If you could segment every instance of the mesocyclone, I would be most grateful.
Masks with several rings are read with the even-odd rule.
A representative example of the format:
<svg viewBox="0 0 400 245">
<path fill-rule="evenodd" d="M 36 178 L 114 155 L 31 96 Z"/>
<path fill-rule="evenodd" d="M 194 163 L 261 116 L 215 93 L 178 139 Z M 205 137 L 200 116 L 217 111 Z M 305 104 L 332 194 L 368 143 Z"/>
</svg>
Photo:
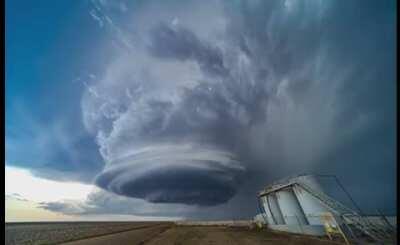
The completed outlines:
<svg viewBox="0 0 400 245">
<path fill-rule="evenodd" d="M 199 145 L 195 146 L 191 145 L 164 145 L 162 146 L 154 146 L 149 149 L 138 152 L 108 164 L 97 178 L 96 182 L 100 187 L 121 195 L 144 199 L 150 202 L 159 203 L 178 203 L 202 205 L 214 205 L 226 202 L 234 195 L 240 181 L 240 177 L 243 173 L 244 169 L 232 154 L 214 149 L 205 149 Z"/>
</svg>

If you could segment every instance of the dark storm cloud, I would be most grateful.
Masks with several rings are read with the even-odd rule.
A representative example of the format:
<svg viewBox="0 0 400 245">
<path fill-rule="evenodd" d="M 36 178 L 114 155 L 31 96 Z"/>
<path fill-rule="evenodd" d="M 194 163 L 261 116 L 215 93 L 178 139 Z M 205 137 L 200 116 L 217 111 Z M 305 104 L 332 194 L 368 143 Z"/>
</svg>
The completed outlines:
<svg viewBox="0 0 400 245">
<path fill-rule="evenodd" d="M 146 31 L 136 33 L 149 42 L 135 47 L 136 57 L 116 62 L 119 68 L 111 67 L 104 79 L 92 86 L 103 95 L 97 97 L 88 92 L 83 101 L 84 116 L 119 102 L 123 107 L 115 116 L 95 115 L 88 125 L 95 128 L 101 152 L 108 163 L 95 182 L 103 188 L 121 195 L 141 198 L 153 202 L 211 205 L 225 203 L 241 189 L 241 196 L 253 200 L 244 209 L 255 209 L 255 191 L 273 179 L 301 172 L 327 171 L 342 176 L 352 187 L 372 176 L 373 183 L 379 187 L 381 175 L 390 177 L 390 167 L 383 167 L 377 158 L 359 158 L 358 154 L 381 156 L 388 166 L 394 165 L 394 143 L 391 139 L 394 131 L 394 94 L 389 92 L 394 88 L 394 14 L 390 7 L 368 2 L 343 3 L 327 1 L 244 1 L 237 4 L 224 3 L 220 7 L 220 15 L 225 21 L 217 34 L 204 33 L 204 23 L 190 24 L 191 16 L 183 15 L 168 8 L 175 21 L 166 18 L 154 21 Z M 375 169 L 374 173 L 348 175 L 362 167 L 364 169 Z M 136 92 L 132 98 L 125 101 L 124 89 Z M 245 187 L 239 188 L 244 176 L 252 176 Z M 131 78 L 121 82 L 114 79 L 122 76 Z M 198 158 L 192 156 L 196 151 L 200 152 Z M 190 150 L 179 147 L 189 145 Z M 376 51 L 377 46 L 382 48 L 381 52 Z M 371 147 L 376 150 L 364 152 Z M 98 127 L 108 123 L 109 127 Z"/>
<path fill-rule="evenodd" d="M 88 195 L 87 199 L 84 201 L 66 201 L 44 202 L 38 204 L 38 207 L 54 212 L 58 212 L 68 215 L 78 215 L 82 216 L 89 215 L 100 215 L 104 214 L 123 215 L 133 215 L 146 218 L 148 219 L 153 217 L 158 220 L 167 219 L 181 219 L 190 218 L 190 220 L 196 219 L 205 220 L 213 220 L 217 217 L 224 219 L 228 219 L 232 218 L 232 213 L 236 213 L 236 218 L 247 218 L 253 214 L 244 212 L 241 208 L 236 205 L 203 206 L 199 208 L 193 205 L 177 204 L 150 203 L 141 199 L 129 198 L 108 192 L 100 191 L 95 191 Z M 243 200 L 235 200 L 236 202 L 245 201 Z M 222 207 L 225 212 L 220 212 Z"/>
<path fill-rule="evenodd" d="M 235 192 L 235 187 L 230 187 L 220 181 L 218 175 L 213 177 L 211 172 L 200 173 L 198 169 L 191 170 L 186 168 L 181 169 L 177 168 L 172 170 L 168 168 L 164 169 L 160 168 L 154 173 L 147 173 L 145 177 L 138 178 L 117 189 L 115 192 L 129 196 L 137 197 L 145 199 L 150 202 L 158 203 L 180 203 L 206 205 L 212 205 L 225 202 L 231 198 Z M 96 182 L 101 186 L 107 186 L 108 179 L 100 179 Z M 154 179 L 157 179 L 157 182 L 162 182 L 163 186 L 157 185 L 156 189 L 154 186 Z M 108 177 L 112 180 L 114 176 L 106 176 Z M 185 186 L 181 185 L 186 182 Z"/>
<path fill-rule="evenodd" d="M 215 149 L 209 150 L 200 147 L 200 145 L 185 147 L 174 145 L 164 146 L 154 146 L 143 152 L 139 152 L 113 162 L 106 167 L 96 180 L 96 184 L 101 187 L 117 194 L 129 197 L 141 198 L 153 203 L 171 203 L 194 204 L 204 206 L 216 205 L 228 201 L 234 195 L 239 184 L 243 169 L 235 159 L 229 154 Z"/>
<path fill-rule="evenodd" d="M 180 204 L 153 204 L 140 199 L 128 198 L 108 192 L 101 191 L 97 191 L 90 194 L 85 202 L 68 201 L 46 202 L 39 203 L 39 207 L 54 212 L 59 212 L 70 215 L 84 215 L 101 214 L 136 215 L 150 217 L 154 216 L 165 217 L 179 217 L 187 215 L 189 212 L 193 212 L 193 208 L 189 206 Z"/>
</svg>

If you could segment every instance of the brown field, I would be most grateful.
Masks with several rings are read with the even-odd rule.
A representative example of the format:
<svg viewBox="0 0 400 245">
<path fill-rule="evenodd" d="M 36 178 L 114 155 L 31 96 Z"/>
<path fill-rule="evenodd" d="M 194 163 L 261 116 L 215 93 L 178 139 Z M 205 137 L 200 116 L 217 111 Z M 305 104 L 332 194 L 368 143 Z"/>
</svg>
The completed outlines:
<svg viewBox="0 0 400 245">
<path fill-rule="evenodd" d="M 64 242 L 102 235 L 142 228 L 153 226 L 161 222 L 33 222 L 31 223 L 5 223 L 5 244 L 57 244 Z"/>
<path fill-rule="evenodd" d="M 334 242 L 321 238 L 283 233 L 273 232 L 265 229 L 261 230 L 253 229 L 246 227 L 210 226 L 183 226 L 165 222 L 93 222 L 89 223 L 73 223 L 19 224 L 6 224 L 6 244 L 56 244 L 65 243 L 71 245 L 111 244 L 154 245 L 206 245 L 245 244 L 243 245 L 258 244 L 289 245 L 291 244 L 318 245 L 343 244 L 339 242 Z"/>
</svg>

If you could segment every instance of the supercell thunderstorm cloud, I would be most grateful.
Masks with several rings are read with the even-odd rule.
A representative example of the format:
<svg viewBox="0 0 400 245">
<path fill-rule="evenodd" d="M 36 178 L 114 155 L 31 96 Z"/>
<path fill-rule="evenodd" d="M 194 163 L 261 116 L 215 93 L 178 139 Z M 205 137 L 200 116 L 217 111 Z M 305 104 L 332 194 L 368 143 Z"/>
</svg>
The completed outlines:
<svg viewBox="0 0 400 245">
<path fill-rule="evenodd" d="M 83 100 L 84 115 L 89 128 L 94 128 L 99 142 L 101 152 L 107 164 L 96 180 L 96 184 L 105 189 L 125 196 L 142 198 L 151 202 L 161 202 L 209 205 L 224 203 L 234 195 L 247 168 L 246 164 L 241 161 L 237 150 L 240 146 L 244 130 L 263 117 L 268 91 L 265 85 L 266 72 L 254 67 L 249 49 L 245 51 L 233 40 L 228 40 L 228 30 L 222 29 L 214 34 L 216 43 L 204 40 L 188 27 L 167 19 L 161 20 L 142 34 L 147 42 L 141 46 L 142 50 L 134 50 L 132 56 L 140 52 L 141 59 L 132 60 L 130 56 L 122 58 L 124 67 L 117 66 L 118 71 L 107 71 L 113 74 L 91 87 L 92 93 L 87 92 Z M 99 114 L 89 114 L 96 110 Z"/>
<path fill-rule="evenodd" d="M 376 19 L 370 20 L 370 11 L 380 11 L 380 6 L 366 6 L 365 2 L 311 1 L 188 1 L 167 5 L 152 1 L 132 8 L 133 14 L 124 8 L 123 18 L 116 18 L 116 10 L 101 1 L 93 1 L 93 14 L 101 26 L 105 25 L 114 42 L 108 48 L 115 51 L 108 61 L 105 69 L 86 85 L 81 102 L 83 120 L 86 130 L 94 136 L 105 163 L 104 168 L 95 178 L 96 185 L 118 195 L 142 199 L 152 203 L 168 203 L 211 206 L 227 203 L 244 187 L 250 197 L 272 178 L 308 171 L 344 169 L 342 163 L 334 164 L 335 160 L 351 161 L 355 168 L 367 163 L 359 156 L 347 158 L 346 148 L 353 144 L 365 150 L 375 146 L 362 145 L 361 139 L 383 125 L 390 125 L 394 120 L 390 110 L 384 119 L 374 101 L 389 104 L 393 101 L 378 97 L 385 91 L 390 91 L 393 70 L 392 55 L 385 51 L 376 52 L 376 45 L 393 45 L 383 36 L 381 40 L 376 36 L 379 30 L 392 35 L 393 29 L 378 25 L 386 21 L 384 12 L 376 14 Z M 381 84 L 374 82 L 379 77 Z"/>
<path fill-rule="evenodd" d="M 39 208 L 84 219 L 124 215 L 124 219 L 248 219 L 260 212 L 256 193 L 276 180 L 293 175 L 304 174 L 336 175 L 365 214 L 375 214 L 377 210 L 388 215 L 396 214 L 396 0 L 360 0 L 123 0 L 43 1 L 37 2 L 12 0 L 6 3 L 6 124 L 5 153 L 6 171 L 10 177 L 6 192 L 7 204 L 15 201 L 36 202 Z M 41 189 L 30 182 L 49 187 L 49 191 L 37 191 L 35 199 L 25 196 L 25 188 L 14 190 L 17 186 Z M 337 187 L 331 195 L 350 207 L 355 207 Z"/>
</svg>

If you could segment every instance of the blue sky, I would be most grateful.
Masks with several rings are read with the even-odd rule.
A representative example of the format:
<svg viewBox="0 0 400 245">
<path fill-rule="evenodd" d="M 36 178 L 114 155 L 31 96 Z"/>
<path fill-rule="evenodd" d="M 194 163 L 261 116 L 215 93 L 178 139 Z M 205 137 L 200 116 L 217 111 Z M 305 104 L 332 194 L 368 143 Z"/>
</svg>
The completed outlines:
<svg viewBox="0 0 400 245">
<path fill-rule="evenodd" d="M 83 85 L 75 80 L 80 76 L 87 75 L 91 65 L 89 56 L 91 51 L 93 38 L 99 40 L 102 36 L 96 25 L 88 15 L 87 11 L 88 3 L 83 1 L 71 3 L 63 2 L 45 1 L 38 3 L 27 3 L 23 1 L 11 1 L 6 4 L 6 121 L 7 149 L 6 161 L 11 164 L 26 167 L 48 165 L 66 170 L 75 170 L 68 160 L 69 156 L 56 148 L 53 155 L 40 149 L 40 144 L 56 144 L 55 136 L 44 131 L 52 131 L 51 127 L 59 127 L 63 130 L 72 130 L 79 135 L 79 141 L 86 145 L 94 145 L 93 139 L 89 139 L 82 128 L 80 110 L 80 98 Z M 57 165 L 50 161 L 67 161 Z M 100 161 L 99 157 L 88 161 Z M 90 154 L 97 154 L 94 149 Z M 79 155 L 86 155 L 82 151 Z M 47 134 L 49 139 L 45 139 Z M 20 154 L 22 149 L 24 154 Z"/>
<path fill-rule="evenodd" d="M 15 0 L 6 2 L 6 170 L 26 178 L 26 183 L 45 183 L 40 180 L 60 182 L 65 189 L 72 188 L 69 184 L 79 184 L 85 194 L 88 186 L 95 188 L 86 197 L 71 201 L 51 199 L 35 199 L 37 209 L 81 218 L 93 215 L 132 215 L 136 217 L 176 217 L 203 218 L 211 213 L 222 217 L 251 216 L 258 212 L 254 193 L 272 181 L 288 175 L 308 172 L 338 175 L 367 212 L 379 209 L 389 213 L 395 212 L 395 152 L 395 31 L 396 1 L 357 1 L 347 2 L 325 1 L 180 1 L 115 1 L 103 0 L 81 1 L 48 1 L 30 2 Z M 367 186 L 371 192 L 361 190 Z M 365 202 L 371 199 L 381 202 Z M 8 193 L 9 199 L 16 196 Z"/>
</svg>

